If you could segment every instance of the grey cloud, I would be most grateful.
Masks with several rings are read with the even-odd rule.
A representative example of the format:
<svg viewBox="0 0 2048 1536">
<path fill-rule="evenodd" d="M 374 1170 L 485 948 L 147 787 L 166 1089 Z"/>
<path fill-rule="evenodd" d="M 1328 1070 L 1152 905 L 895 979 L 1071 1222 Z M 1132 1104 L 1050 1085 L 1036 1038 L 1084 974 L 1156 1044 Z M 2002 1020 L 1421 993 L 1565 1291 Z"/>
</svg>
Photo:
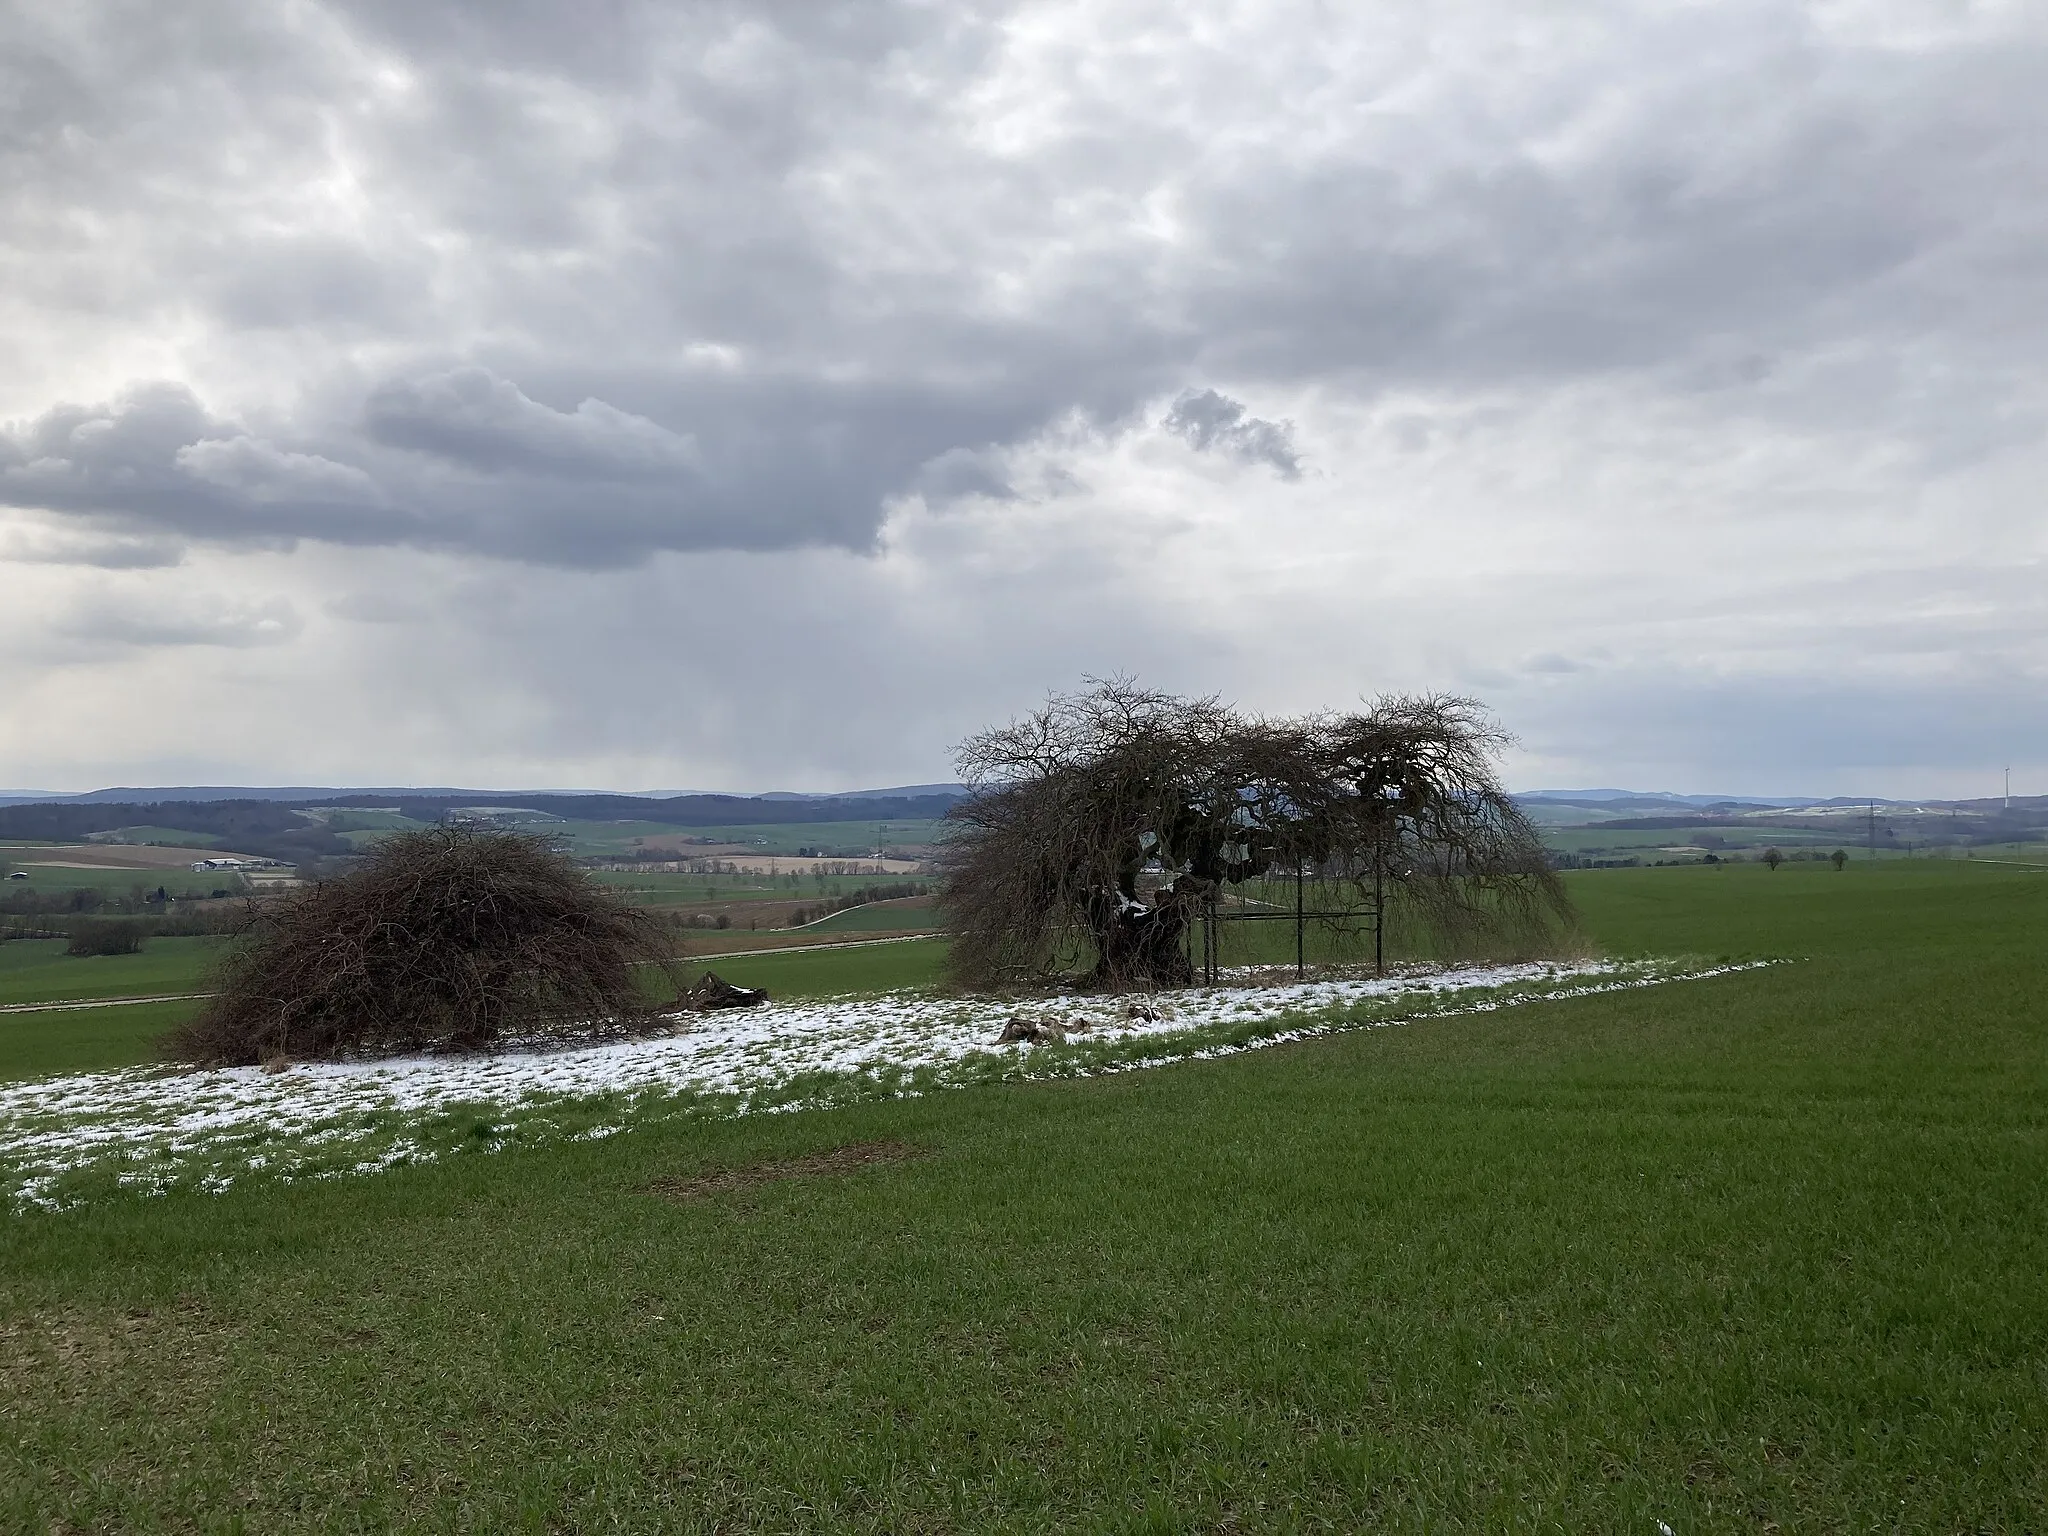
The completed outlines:
<svg viewBox="0 0 2048 1536">
<path fill-rule="evenodd" d="M 930 500 L 942 502 L 976 496 L 1000 500 L 1014 497 L 1018 492 L 994 455 L 965 448 L 954 448 L 942 453 L 923 465 L 916 478 L 916 489 Z"/>
<path fill-rule="evenodd" d="M 523 469 L 555 477 L 588 477 L 602 481 L 694 476 L 699 458 L 691 439 L 590 397 L 570 412 L 557 411 L 528 398 L 514 383 L 471 366 L 381 387 L 370 395 L 365 411 L 369 435 L 378 442 L 442 457 L 489 472 Z"/>
<path fill-rule="evenodd" d="M 330 616 L 350 622 L 372 624 L 400 624 L 416 622 L 428 615 L 424 605 L 382 591 L 347 592 L 328 600 L 321 606 Z"/>
<path fill-rule="evenodd" d="M 186 557 L 186 545 L 172 539 L 105 535 L 74 529 L 29 526 L 0 529 L 0 563 L 90 567 L 109 570 L 165 569 L 180 565 Z"/>
<path fill-rule="evenodd" d="M 1216 451 L 1245 462 L 1267 464 L 1289 481 L 1300 477 L 1299 459 L 1293 445 L 1291 423 L 1277 423 L 1248 415 L 1243 404 L 1211 389 L 1186 393 L 1176 400 L 1162 425 L 1183 438 L 1198 451 Z"/>
<path fill-rule="evenodd" d="M 37 505 L 130 518 L 206 538 L 408 542 L 576 565 L 628 564 L 660 549 L 872 547 L 892 495 L 1001 494 L 1006 480 L 981 468 L 1072 414 L 1113 424 L 1178 395 L 1170 421 L 1193 445 L 1299 474 L 1290 432 L 1192 384 L 1206 375 L 1365 398 L 1392 388 L 1535 386 L 1631 370 L 1674 392 L 1717 381 L 1729 409 L 1790 426 L 1869 424 L 1941 444 L 1960 465 L 2042 427 L 2019 405 L 2043 220 L 2041 39 L 1952 32 L 1913 50 L 1876 48 L 1783 6 L 1603 10 L 1601 27 L 1534 32 L 1513 84 L 1466 46 L 1484 16 L 1221 22 L 1213 47 L 1108 6 L 1103 37 L 1140 37 L 1177 68 L 1127 71 L 1113 46 L 1090 73 L 1034 75 L 1017 4 L 675 7 L 619 1 L 598 25 L 560 8 L 358 4 L 305 13 L 217 7 L 15 23 L 19 57 L 40 56 L 10 230 L 20 281 L 80 324 L 143 326 L 199 295 L 217 357 L 260 348 L 286 376 L 265 431 L 232 450 L 193 398 L 160 400 L 174 443 L 147 441 L 119 490 L 81 468 Z M 1920 380 L 1929 372 L 1969 384 L 1940 408 Z M 116 232 L 88 248 L 66 233 L 91 223 Z"/>
<path fill-rule="evenodd" d="M 1523 744 L 1547 757 L 1587 765 L 1606 764 L 1638 783 L 1664 782 L 1705 792 L 1762 793 L 1986 794 L 1996 792 L 1998 767 L 2007 762 L 2048 765 L 2048 724 L 2019 702 L 2039 695 L 2039 675 L 1986 661 L 1959 676 L 1895 679 L 1778 677 L 1712 678 L 1679 669 L 1638 669 L 1581 693 L 1546 696 L 1539 708 L 1507 709 L 1524 721 Z"/>
<path fill-rule="evenodd" d="M 245 434 L 224 438 L 205 438 L 179 447 L 171 457 L 176 467 L 192 478 L 245 498 L 249 503 L 322 507 L 377 506 L 385 501 L 384 493 L 365 471 L 315 454 L 289 451 Z"/>
<path fill-rule="evenodd" d="M 294 605 L 282 597 L 258 601 L 201 597 L 167 601 L 146 595 L 106 594 L 78 606 L 56 627 L 63 636 L 88 648 L 223 647 L 237 649 L 278 645 L 298 637 L 304 624 Z"/>
<path fill-rule="evenodd" d="M 203 295 L 219 320 L 229 328 L 252 331 L 310 326 L 341 331 L 417 325 L 423 320 L 425 267 L 420 253 L 411 250 L 373 251 L 336 234 L 235 240 L 229 248 L 204 253 L 200 258 L 208 269 Z"/>
<path fill-rule="evenodd" d="M 383 505 L 383 496 L 364 471 L 311 453 L 285 449 L 209 415 L 188 387 L 163 382 L 136 388 L 118 400 L 97 406 L 60 405 L 27 423 L 0 430 L 0 504 L 99 517 L 154 533 L 276 543 L 312 536 L 338 542 L 381 542 L 403 531 L 409 519 Z"/>
<path fill-rule="evenodd" d="M 1826 676 L 1869 650 L 1841 593 L 1801 597 L 1812 628 L 1746 654 L 1774 602 L 1748 574 L 1800 563 L 1902 572 L 1880 629 L 1931 596 L 2000 613 L 2020 636 L 1958 635 L 1954 656 L 2034 655 L 2041 617 L 1981 574 L 1938 594 L 1927 571 L 1946 548 L 2038 558 L 2048 234 L 2048 35 L 2027 7 L 1797 4 L 1363 7 L 767 0 L 745 6 L 405 4 L 118 6 L 0 7 L 0 341 L 8 346 L 0 504 L 49 512 L 9 548 L 140 569 L 177 548 L 231 591 L 247 551 L 324 540 L 292 566 L 484 567 L 513 594 L 486 613 L 294 586 L 325 647 L 388 647 L 387 680 L 419 665 L 420 627 L 488 639 L 430 691 L 474 703 L 451 753 L 497 729 L 487 692 L 515 632 L 535 660 L 523 762 L 600 736 L 628 755 L 668 652 L 702 658 L 703 717 L 675 727 L 678 754 L 720 723 L 751 753 L 732 783 L 805 750 L 850 761 L 846 735 L 815 724 L 876 678 L 864 763 L 900 750 L 902 699 L 958 728 L 1036 696 L 1047 682 L 1135 665 L 1175 687 L 1302 676 L 1297 652 L 1251 648 L 1202 604 L 1131 618 L 1174 558 L 1193 590 L 1219 579 L 1173 541 L 1207 542 L 1272 609 L 1303 614 L 1330 559 L 1368 548 L 1384 593 L 1434 593 L 1408 630 L 1452 629 L 1438 535 L 1527 569 L 1485 611 L 1487 680 L 1557 754 L 1579 741 L 1611 759 L 1660 720 L 1635 709 L 1628 666 L 1676 656 L 1643 690 L 1712 703 L 1713 732 L 1671 736 L 1671 752 L 1716 765 L 1781 749 L 1740 721 L 1751 682 L 1783 676 L 1783 709 L 1838 696 L 1826 730 L 1788 736 L 1817 764 L 1838 737 L 1896 757 L 1878 684 L 1830 693 Z M 1168 481 L 1188 519 L 1156 525 L 1157 469 L 1125 436 L 1164 420 L 1192 449 L 1259 466 L 1227 487 Z M 1989 722 L 2030 684 L 1904 655 L 1902 678 L 1934 669 Z M 1656 644 L 1671 592 L 1738 571 L 1718 614 Z M 104 617 L 106 634 L 242 633 L 200 610 Z M 751 663 L 720 648 L 794 589 Z M 1400 665 L 1357 638 L 1348 597 L 1326 652 Z M 895 552 L 920 538 L 935 552 L 907 604 Z M 1932 683 L 1902 689 L 1899 719 L 1945 720 Z M 1359 686 L 1450 683 L 1422 649 L 1410 672 Z M 1252 413 L 1285 399 L 1316 475 L 1283 424 Z M 986 501 L 983 516 L 918 519 L 958 498 Z M 1659 611 L 1631 632 L 1613 614 L 1632 597 Z M 1131 532 L 1085 548 L 1077 525 Z M 1348 697 L 1334 671 L 1298 685 Z"/>
</svg>

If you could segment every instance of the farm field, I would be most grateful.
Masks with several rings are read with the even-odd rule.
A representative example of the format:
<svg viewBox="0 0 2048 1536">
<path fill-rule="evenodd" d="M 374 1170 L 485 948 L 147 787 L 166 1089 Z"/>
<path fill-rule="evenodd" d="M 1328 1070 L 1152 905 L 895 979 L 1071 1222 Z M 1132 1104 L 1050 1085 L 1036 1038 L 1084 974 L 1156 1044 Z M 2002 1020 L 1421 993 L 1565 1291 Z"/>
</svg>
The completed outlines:
<svg viewBox="0 0 2048 1536">
<path fill-rule="evenodd" d="M 161 888 L 177 899 L 207 898 L 217 889 L 239 889 L 242 883 L 235 875 L 220 871 L 199 873 L 183 867 L 129 868 L 112 867 L 74 868 L 42 864 L 16 866 L 27 878 L 0 882 L 0 901 L 11 895 L 51 895 L 95 888 L 111 896 L 127 896 L 138 888 L 149 893 Z"/>
<path fill-rule="evenodd" d="M 821 822 L 781 823 L 681 829 L 665 828 L 670 835 L 680 830 L 690 836 L 748 845 L 760 853 L 793 856 L 805 848 L 823 850 L 814 856 L 828 860 L 867 858 L 878 844 L 893 848 L 926 846 L 937 841 L 947 824 L 938 820 L 877 821 L 872 819 Z"/>
<path fill-rule="evenodd" d="M 910 897 L 872 902 L 837 913 L 805 926 L 802 932 L 818 935 L 853 932 L 904 931 L 935 928 L 937 921 L 933 900 L 929 897 Z"/>
<path fill-rule="evenodd" d="M 1651 864 L 1660 858 L 1697 860 L 1707 851 L 1724 858 L 1753 859 L 1766 847 L 1776 846 L 1789 857 L 1823 857 L 1839 847 L 1855 862 L 1904 858 L 2036 858 L 2048 853 L 2048 847 L 2036 842 L 1981 844 L 1968 848 L 1947 845 L 1948 829 L 1942 818 L 1929 817 L 1913 822 L 1880 823 L 1878 845 L 1874 851 L 1868 845 L 1865 828 L 1859 824 L 1817 819 L 1812 826 L 1776 826 L 1737 822 L 1691 827 L 1643 828 L 1593 826 L 1543 826 L 1543 842 L 1556 852 L 1584 857 L 1636 858 Z"/>
<path fill-rule="evenodd" d="M 936 939 L 911 938 L 897 942 L 835 946 L 786 954 L 759 954 L 722 957 L 714 954 L 691 957 L 682 968 L 686 981 L 708 968 L 733 984 L 766 989 L 775 998 L 818 998 L 853 993 L 876 993 L 937 985 L 944 960 L 944 944 Z"/>
<path fill-rule="evenodd" d="M 815 856 L 828 860 L 867 859 L 880 842 L 892 847 L 930 844 L 944 823 L 927 820 L 891 822 L 870 819 L 860 820 L 680 827 L 655 821 L 583 821 L 550 817 L 517 824 L 519 829 L 560 839 L 578 857 L 627 856 L 647 845 L 680 857 L 733 855 L 713 852 L 718 845 L 742 845 L 758 854 L 795 855 L 804 847 L 822 850 Z M 374 839 L 377 832 L 354 835 Z"/>
<path fill-rule="evenodd" d="M 124 1199 L 12 1217 L 0 1232 L 0 1351 L 12 1431 L 0 1448 L 0 1508 L 10 1529 L 1103 1529 L 2034 1530 L 2048 1501 L 2048 951 L 2048 873 L 1941 860 L 1872 864 L 1594 871 L 1569 877 L 1593 940 L 1610 953 L 1790 958 L 1766 969 L 1339 1035 L 1222 1059 L 1090 1079 L 999 1085 L 827 1110 L 689 1121 L 320 1184 Z M 900 985 L 941 946 L 927 941 L 718 963 L 733 981 L 808 966 L 823 991 Z"/>
<path fill-rule="evenodd" d="M 863 875 L 759 874 L 697 874 L 656 871 L 595 869 L 588 872 L 594 880 L 618 890 L 638 904 L 653 906 L 684 905 L 717 905 L 740 902 L 809 902 L 843 895 L 874 885 L 907 884 L 916 877 Z"/>
<path fill-rule="evenodd" d="M 196 1000 L 0 1013 L 0 1081 L 64 1072 L 87 1071 L 152 1062 L 158 1058 L 157 1037 L 192 1014 Z M 63 941 L 12 941 L 0 945 L 0 1006 L 190 991 L 205 986 L 210 939 L 158 939 L 137 956 L 73 958 L 62 955 Z M 904 943 L 803 950 L 794 954 L 694 955 L 679 964 L 685 986 L 709 968 L 736 984 L 766 989 L 776 998 L 804 998 L 929 986 L 937 980 L 944 949 L 934 940 L 915 940 Z"/>
<path fill-rule="evenodd" d="M 206 938 L 172 937 L 149 939 L 141 953 L 130 955 L 76 957 L 65 955 L 65 939 L 11 940 L 0 944 L 0 1005 L 83 999 L 141 996 L 196 990 L 218 941 Z"/>
<path fill-rule="evenodd" d="M 158 1038 L 192 1015 L 198 1004 L 192 1001 L 167 1002 L 0 1013 L 0 1082 L 62 1073 L 99 1071 L 159 1060 Z"/>
</svg>

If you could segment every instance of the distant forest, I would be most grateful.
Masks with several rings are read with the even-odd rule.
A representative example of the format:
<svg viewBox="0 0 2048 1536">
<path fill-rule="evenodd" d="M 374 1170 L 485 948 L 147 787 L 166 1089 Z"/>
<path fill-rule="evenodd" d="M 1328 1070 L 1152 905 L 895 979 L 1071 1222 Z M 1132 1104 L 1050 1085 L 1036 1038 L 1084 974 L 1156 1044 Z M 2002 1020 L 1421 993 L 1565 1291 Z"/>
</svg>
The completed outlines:
<svg viewBox="0 0 2048 1536">
<path fill-rule="evenodd" d="M 949 795 L 885 798 L 784 800 L 711 795 L 650 799 L 619 795 L 406 796 L 385 794 L 329 797 L 293 803 L 252 800 L 79 803 L 32 803 L 0 807 L 0 838 L 58 843 L 79 841 L 92 834 L 143 825 L 218 836 L 226 849 L 299 863 L 347 856 L 355 851 L 344 838 L 299 812 L 317 807 L 395 808 L 410 819 L 433 823 L 455 808 L 494 806 L 529 808 L 568 820 L 645 822 L 682 828 L 848 821 L 903 821 L 941 818 L 958 797 Z"/>
</svg>

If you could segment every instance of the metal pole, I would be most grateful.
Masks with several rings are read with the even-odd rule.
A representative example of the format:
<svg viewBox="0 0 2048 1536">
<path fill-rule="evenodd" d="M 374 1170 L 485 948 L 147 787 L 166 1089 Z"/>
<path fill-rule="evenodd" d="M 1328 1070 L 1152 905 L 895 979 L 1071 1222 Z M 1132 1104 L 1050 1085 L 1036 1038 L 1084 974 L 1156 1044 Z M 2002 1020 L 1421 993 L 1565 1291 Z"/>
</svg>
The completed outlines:
<svg viewBox="0 0 2048 1536">
<path fill-rule="evenodd" d="M 1301 862 L 1297 856 L 1296 863 L 1296 912 L 1295 917 L 1297 936 L 1297 980 L 1303 980 L 1305 973 L 1305 950 L 1304 875 Z"/>
<path fill-rule="evenodd" d="M 1375 961 L 1376 975 L 1384 976 L 1384 943 L 1383 852 L 1376 848 L 1374 859 L 1374 901 Z"/>
</svg>

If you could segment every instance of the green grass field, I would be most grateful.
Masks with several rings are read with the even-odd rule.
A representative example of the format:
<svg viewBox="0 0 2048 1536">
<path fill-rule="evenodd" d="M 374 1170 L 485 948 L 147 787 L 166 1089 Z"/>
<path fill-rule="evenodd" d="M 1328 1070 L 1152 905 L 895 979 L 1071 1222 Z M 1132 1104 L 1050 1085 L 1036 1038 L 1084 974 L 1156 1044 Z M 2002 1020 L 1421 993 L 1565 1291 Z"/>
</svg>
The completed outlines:
<svg viewBox="0 0 2048 1536">
<path fill-rule="evenodd" d="M 1876 849 L 1870 847 L 1865 828 L 1851 818 L 1822 820 L 1809 827 L 1773 827 L 1741 822 L 1704 826 L 1657 829 L 1611 828 L 1598 825 L 1541 827 L 1544 844 L 1558 852 L 1583 856 L 1634 857 L 1649 865 L 1660 858 L 1697 859 L 1700 853 L 1664 853 L 1671 848 L 1703 848 L 1724 857 L 1750 861 L 1771 845 L 1788 855 L 1823 856 L 1840 847 L 1855 862 L 1901 858 L 1998 858 L 2040 855 L 2044 847 L 2035 843 L 1960 846 L 1952 843 L 1950 826 L 1942 817 L 1878 822 Z"/>
<path fill-rule="evenodd" d="M 849 932 L 901 931 L 936 928 L 937 917 L 929 898 L 870 903 L 840 912 L 806 926 L 804 932 L 822 935 Z"/>
<path fill-rule="evenodd" d="M 121 1006 L 0 1013 L 0 1081 L 153 1062 L 159 1058 L 157 1038 L 196 1011 L 196 1000 Z M 210 940 L 153 939 L 140 956 L 73 958 L 62 955 L 63 941 L 14 941 L 0 945 L 0 1004 L 190 991 L 205 986 Z M 929 986 L 938 980 L 944 949 L 935 940 L 778 954 L 685 958 L 677 972 L 686 985 L 708 968 L 736 984 L 767 989 L 774 998 L 804 998 Z"/>
<path fill-rule="evenodd" d="M 113 1202 L 0 1227 L 0 1525 L 31 1530 L 1043 1530 L 2036 1531 L 2048 1514 L 2048 873 L 1936 861 L 1868 865 L 1644 869 L 1573 876 L 1590 934 L 1612 952 L 1797 957 L 1797 963 L 1691 983 L 1421 1022 L 1173 1068 L 722 1122 L 689 1122 L 326 1184 Z M 888 1139 L 924 1154 L 833 1176 L 775 1178 L 681 1201 L 652 1192 L 657 1181 Z M 830 963 L 938 950 L 926 942 L 844 952 Z"/>
<path fill-rule="evenodd" d="M 98 889 L 110 896 L 125 897 L 137 889 L 150 893 L 162 886 L 172 897 L 206 897 L 215 889 L 241 889 L 240 878 L 221 872 L 198 873 L 184 868 L 121 869 L 117 868 L 66 868 L 43 865 L 19 865 L 26 879 L 0 881 L 0 897 L 20 893 L 66 893 L 81 889 Z"/>
<path fill-rule="evenodd" d="M 590 870 L 591 879 L 619 891 L 636 904 L 655 906 L 678 905 L 709 905 L 758 900 L 809 901 L 846 894 L 873 885 L 901 885 L 918 881 L 916 876 L 865 875 L 781 876 L 762 874 L 688 874 L 660 871 L 624 870 Z"/>
<path fill-rule="evenodd" d="M 876 821 L 861 820 L 734 825 L 725 827 L 684 829 L 688 834 L 746 844 L 768 854 L 795 855 L 802 848 L 825 849 L 819 857 L 826 859 L 867 858 L 878 844 L 893 846 L 923 846 L 937 841 L 948 824 L 939 820 Z"/>
<path fill-rule="evenodd" d="M 94 837 L 91 841 L 133 845 L 151 845 L 188 848 L 202 850 L 217 846 L 222 842 L 222 838 L 214 834 L 143 824 L 114 829 L 113 835 Z"/>
<path fill-rule="evenodd" d="M 868 858 L 879 841 L 898 846 L 929 843 L 943 824 L 933 821 L 884 822 L 868 819 L 861 820 L 696 827 L 679 827 L 658 822 L 553 820 L 524 824 L 523 829 L 562 839 L 581 857 L 631 852 L 638 838 L 668 839 L 679 835 L 745 845 L 761 853 L 793 855 L 805 847 L 826 849 L 820 856 L 827 859 Z M 679 857 L 691 856 L 687 848 Z"/>
<path fill-rule="evenodd" d="M 686 959 L 680 971 L 687 982 L 706 969 L 737 985 L 766 989 L 776 998 L 812 998 L 936 985 L 945 956 L 942 942 L 932 939 L 801 951 L 789 954 L 762 954 L 731 957 L 709 956 Z"/>
<path fill-rule="evenodd" d="M 219 941 L 205 938 L 173 937 L 148 939 L 141 953 L 121 956 L 72 957 L 65 954 L 66 940 L 11 940 L 0 944 L 0 1004 L 155 995 L 196 990 Z"/>
<path fill-rule="evenodd" d="M 171 1002 L 0 1014 L 0 1081 L 65 1073 L 95 1071 L 158 1061 L 158 1039 L 191 1016 L 199 1005 L 192 1001 Z"/>
</svg>

